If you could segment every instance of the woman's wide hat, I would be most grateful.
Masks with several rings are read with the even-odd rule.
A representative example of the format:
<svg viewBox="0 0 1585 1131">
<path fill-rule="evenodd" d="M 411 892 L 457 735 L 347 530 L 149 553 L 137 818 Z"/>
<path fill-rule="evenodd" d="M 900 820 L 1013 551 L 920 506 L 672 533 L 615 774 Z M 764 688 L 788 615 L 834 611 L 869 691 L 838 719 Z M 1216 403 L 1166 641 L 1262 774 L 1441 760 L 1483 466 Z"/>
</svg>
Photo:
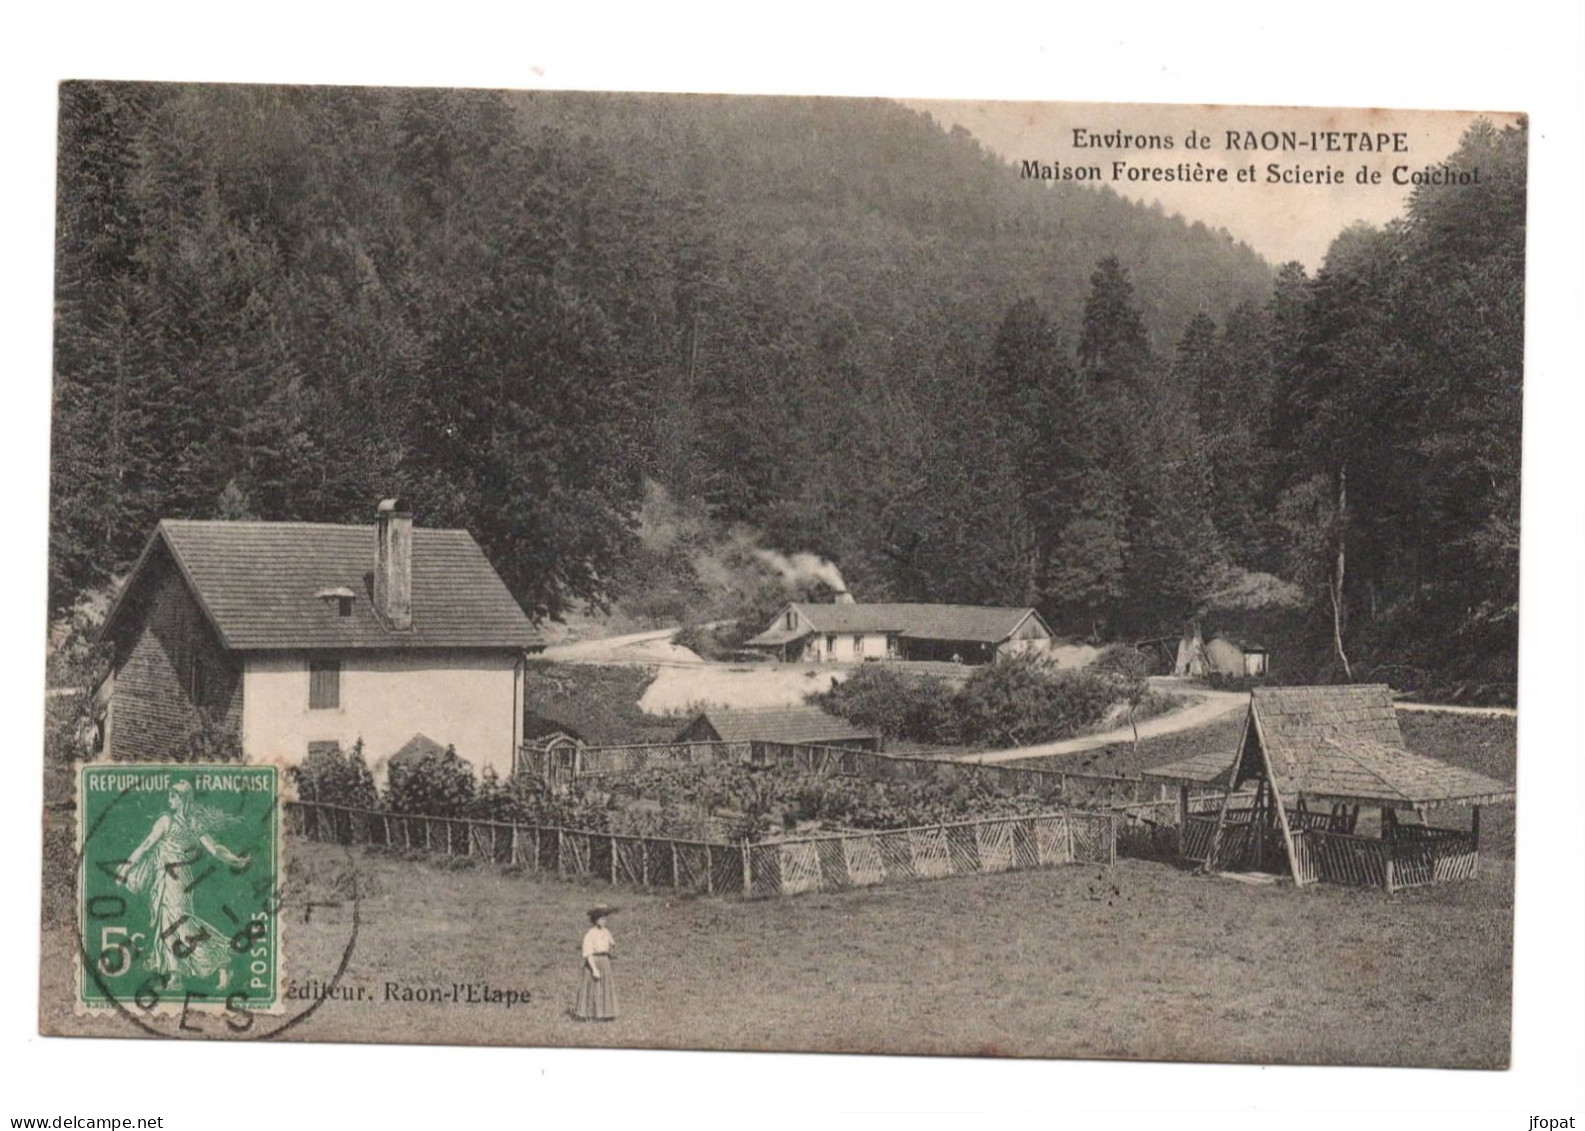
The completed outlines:
<svg viewBox="0 0 1585 1131">
<path fill-rule="evenodd" d="M 603 917 L 608 916 L 617 912 L 619 908 L 613 905 L 603 904 L 598 904 L 588 909 L 588 917 L 591 921 Z"/>
</svg>

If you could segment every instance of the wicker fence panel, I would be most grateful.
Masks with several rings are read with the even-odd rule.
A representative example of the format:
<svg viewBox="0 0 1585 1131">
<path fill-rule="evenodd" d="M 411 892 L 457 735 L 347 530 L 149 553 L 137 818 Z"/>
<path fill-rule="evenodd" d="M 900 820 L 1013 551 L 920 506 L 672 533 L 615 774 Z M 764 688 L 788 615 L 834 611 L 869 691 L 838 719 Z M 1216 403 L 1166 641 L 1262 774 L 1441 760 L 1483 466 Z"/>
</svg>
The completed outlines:
<svg viewBox="0 0 1585 1131">
<path fill-rule="evenodd" d="M 674 886 L 682 890 L 704 893 L 711 892 L 711 875 L 709 845 L 673 841 L 674 861 Z"/>
<path fill-rule="evenodd" d="M 779 894 L 788 895 L 821 890 L 822 872 L 817 842 L 813 841 L 786 842 L 775 847 L 779 876 Z"/>
<path fill-rule="evenodd" d="M 975 826 L 956 825 L 946 827 L 946 837 L 953 874 L 960 875 L 975 874 L 981 870 Z"/>
<path fill-rule="evenodd" d="M 1023 869 L 1084 859 L 1108 861 L 1115 827 L 1109 814 L 1064 813 L 1022 818 L 996 818 L 941 826 L 825 836 L 746 846 L 682 841 L 488 821 L 381 813 L 307 803 L 289 803 L 286 827 L 304 838 L 336 843 L 405 845 L 438 854 L 465 855 L 519 868 L 635 885 L 669 887 L 712 894 L 759 897 L 840 890 L 894 881 Z"/>
<path fill-rule="evenodd" d="M 1072 840 L 1072 858 L 1074 862 L 1111 864 L 1114 860 L 1116 843 L 1114 818 L 1108 813 L 1079 813 L 1068 816 Z"/>
<path fill-rule="evenodd" d="M 751 897 L 761 897 L 777 895 L 783 892 L 781 872 L 781 845 L 747 845 L 743 850 L 748 856 L 749 865 L 748 888 L 744 894 Z"/>
<path fill-rule="evenodd" d="M 1388 888 L 1388 855 L 1386 843 L 1377 839 L 1310 829 L 1305 835 L 1312 849 L 1316 876 L 1320 881 L 1356 886 Z"/>
<path fill-rule="evenodd" d="M 847 859 L 842 837 L 825 837 L 812 842 L 816 852 L 819 871 L 819 890 L 829 892 L 846 890 L 853 886 L 849 873 Z"/>
<path fill-rule="evenodd" d="M 973 826 L 980 871 L 988 873 L 1010 871 L 1016 866 L 1013 838 L 1014 832 L 1014 823 L 1010 821 L 991 824 L 980 824 Z"/>
<path fill-rule="evenodd" d="M 937 878 L 950 875 L 952 871 L 950 854 L 944 829 L 913 829 L 910 836 L 914 875 L 919 878 Z"/>
<path fill-rule="evenodd" d="M 1294 853 L 1294 858 L 1297 866 L 1294 872 L 1294 877 L 1297 883 L 1306 884 L 1315 882 L 1318 877 L 1315 848 L 1309 829 L 1295 829 L 1291 837 Z"/>
<path fill-rule="evenodd" d="M 598 872 L 594 871 L 592 864 L 592 855 L 591 834 L 564 830 L 561 837 L 560 870 L 563 875 L 573 875 L 580 876 L 609 874 L 608 869 Z M 606 845 L 610 843 L 607 838 Z"/>
<path fill-rule="evenodd" d="M 875 835 L 874 841 L 886 880 L 911 880 L 919 877 L 915 864 L 912 834 L 906 830 L 890 832 L 882 832 Z"/>
<path fill-rule="evenodd" d="M 1013 856 L 1013 867 L 1018 870 L 1028 870 L 1039 866 L 1039 859 L 1036 828 L 1037 818 L 1023 818 L 1008 823 L 1011 837 Z"/>
<path fill-rule="evenodd" d="M 745 871 L 744 862 L 744 848 L 740 846 L 713 846 L 709 848 L 710 890 L 716 895 L 745 895 L 744 886 Z"/>
<path fill-rule="evenodd" d="M 1069 863 L 1073 861 L 1072 840 L 1068 818 L 1063 816 L 1036 818 L 1035 839 L 1037 858 L 1040 865 L 1049 865 Z"/>
<path fill-rule="evenodd" d="M 619 837 L 610 837 L 607 850 L 612 854 L 606 874 L 610 876 L 613 882 L 639 885 L 643 885 L 643 859 L 642 844 L 637 838 Z"/>
<path fill-rule="evenodd" d="M 1388 851 L 1393 865 L 1392 884 L 1393 889 L 1428 885 L 1445 880 L 1473 878 L 1476 868 L 1476 855 L 1474 837 L 1460 830 L 1408 826 L 1398 828 L 1395 839 L 1388 843 Z"/>
<path fill-rule="evenodd" d="M 509 852 L 508 863 L 518 868 L 533 869 L 537 866 L 535 847 L 534 829 L 514 825 L 509 828 Z"/>
<path fill-rule="evenodd" d="M 841 848 L 848 882 L 854 886 L 867 886 L 882 883 L 888 877 L 876 835 L 842 836 L 837 842 Z"/>
<path fill-rule="evenodd" d="M 1209 859 L 1213 835 L 1217 824 L 1216 817 L 1198 816 L 1191 815 L 1185 826 L 1185 842 L 1182 854 L 1188 860 L 1202 863 Z"/>
</svg>

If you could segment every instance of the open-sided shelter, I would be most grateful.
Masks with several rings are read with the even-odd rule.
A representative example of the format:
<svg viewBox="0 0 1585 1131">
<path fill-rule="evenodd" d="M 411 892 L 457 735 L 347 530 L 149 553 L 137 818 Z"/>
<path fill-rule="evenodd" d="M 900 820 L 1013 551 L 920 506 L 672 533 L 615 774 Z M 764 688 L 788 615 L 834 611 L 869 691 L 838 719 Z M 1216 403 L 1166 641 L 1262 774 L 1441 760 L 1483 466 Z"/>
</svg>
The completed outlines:
<svg viewBox="0 0 1585 1131">
<path fill-rule="evenodd" d="M 1406 750 L 1389 689 L 1384 685 L 1254 689 L 1242 737 L 1236 752 L 1207 754 L 1143 772 L 1143 777 L 1177 785 L 1182 855 L 1212 870 L 1284 870 L 1300 885 L 1317 880 L 1394 889 L 1474 876 L 1477 871 L 1481 805 L 1513 800 L 1512 785 Z M 1427 821 L 1432 809 L 1465 805 L 1472 809 L 1469 829 L 1434 826 Z M 1378 836 L 1360 835 L 1360 807 L 1380 811 Z M 1191 803 L 1207 810 L 1191 813 Z"/>
</svg>

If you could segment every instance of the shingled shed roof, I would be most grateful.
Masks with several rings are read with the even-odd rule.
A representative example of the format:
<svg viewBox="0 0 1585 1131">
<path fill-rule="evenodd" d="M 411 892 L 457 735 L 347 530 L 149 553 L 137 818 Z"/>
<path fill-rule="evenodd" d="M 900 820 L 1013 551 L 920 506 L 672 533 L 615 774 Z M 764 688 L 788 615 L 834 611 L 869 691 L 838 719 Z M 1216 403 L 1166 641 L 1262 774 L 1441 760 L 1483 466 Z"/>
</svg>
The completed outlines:
<svg viewBox="0 0 1585 1131">
<path fill-rule="evenodd" d="M 1389 688 L 1383 684 L 1364 685 L 1258 688 L 1252 692 L 1251 709 L 1259 723 L 1260 733 L 1278 773 L 1326 738 L 1364 739 L 1402 749 L 1404 742 Z"/>
<path fill-rule="evenodd" d="M 137 590 L 168 561 L 182 576 L 225 646 L 233 650 L 326 649 L 538 649 L 545 644 L 467 530 L 414 528 L 411 561 L 412 629 L 394 631 L 375 612 L 370 586 L 377 537 L 374 525 L 163 520 L 156 528 L 108 616 L 105 633 L 114 634 L 126 624 Z M 349 616 L 342 617 L 322 593 L 350 589 L 355 596 Z"/>
<path fill-rule="evenodd" d="M 1478 804 L 1512 799 L 1514 788 L 1486 776 L 1398 748 L 1364 739 L 1327 738 L 1303 761 L 1297 789 L 1306 797 L 1367 802 L 1406 807 L 1454 802 Z"/>
<path fill-rule="evenodd" d="M 687 735 L 702 718 L 723 742 L 767 741 L 794 744 L 813 744 L 876 739 L 875 731 L 863 730 L 812 705 L 736 710 L 708 709 L 695 716 L 678 735 Z"/>
<path fill-rule="evenodd" d="M 1405 749 L 1390 691 L 1384 684 L 1335 687 L 1259 688 L 1252 693 L 1248 722 L 1238 750 L 1204 755 L 1143 771 L 1145 778 L 1226 788 L 1236 766 L 1238 785 L 1262 775 L 1265 765 L 1279 794 L 1290 802 L 1301 797 L 1407 807 L 1455 802 L 1477 804 L 1512 799 L 1513 786 Z"/>
</svg>

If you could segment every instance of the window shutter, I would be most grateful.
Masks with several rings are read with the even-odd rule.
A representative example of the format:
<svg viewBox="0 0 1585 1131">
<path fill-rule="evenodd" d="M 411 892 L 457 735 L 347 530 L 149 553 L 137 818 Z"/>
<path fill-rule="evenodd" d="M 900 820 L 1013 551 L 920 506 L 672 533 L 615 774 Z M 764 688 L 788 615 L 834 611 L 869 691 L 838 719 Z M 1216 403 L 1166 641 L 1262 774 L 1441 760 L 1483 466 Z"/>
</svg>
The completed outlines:
<svg viewBox="0 0 1585 1131">
<path fill-rule="evenodd" d="M 341 669 L 341 661 L 309 661 L 309 709 L 331 709 L 340 707 L 339 689 Z"/>
</svg>

